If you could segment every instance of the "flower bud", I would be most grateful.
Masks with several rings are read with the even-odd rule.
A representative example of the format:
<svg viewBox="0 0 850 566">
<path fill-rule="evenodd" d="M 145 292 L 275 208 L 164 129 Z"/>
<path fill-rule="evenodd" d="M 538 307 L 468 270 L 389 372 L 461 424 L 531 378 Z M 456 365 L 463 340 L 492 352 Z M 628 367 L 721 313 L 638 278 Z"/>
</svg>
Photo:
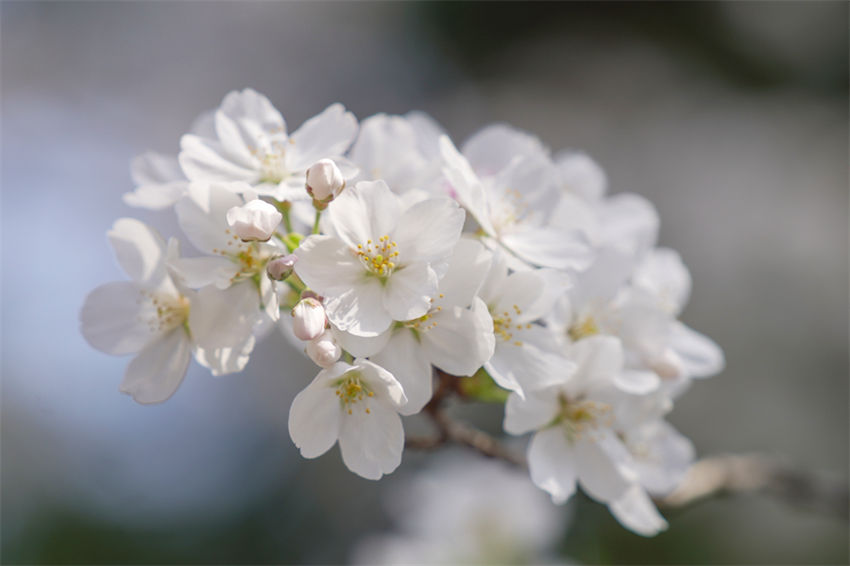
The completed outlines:
<svg viewBox="0 0 850 566">
<path fill-rule="evenodd" d="M 307 341 L 314 340 L 324 332 L 327 320 L 323 305 L 316 298 L 310 297 L 301 299 L 292 310 L 293 322 L 293 332 L 300 340 Z"/>
<path fill-rule="evenodd" d="M 254 240 L 265 241 L 269 240 L 282 219 L 282 214 L 272 205 L 262 200 L 252 200 L 241 206 L 232 207 L 227 211 L 226 218 L 227 224 L 234 234 L 244 241 L 250 241 Z"/>
<path fill-rule="evenodd" d="M 342 173 L 336 164 L 330 159 L 321 159 L 310 167 L 306 173 L 306 179 L 307 191 L 316 201 L 323 202 L 327 202 L 339 195 L 345 184 L 345 180 Z"/>
<path fill-rule="evenodd" d="M 292 274 L 294 266 L 298 259 L 298 257 L 293 254 L 289 254 L 284 256 L 276 256 L 269 261 L 266 266 L 266 272 L 270 279 L 278 281 L 282 281 L 289 277 Z"/>
<path fill-rule="evenodd" d="M 305 350 L 312 361 L 321 367 L 327 368 L 334 364 L 340 358 L 342 351 L 333 336 L 330 330 L 325 330 L 322 335 L 308 343 Z"/>
</svg>

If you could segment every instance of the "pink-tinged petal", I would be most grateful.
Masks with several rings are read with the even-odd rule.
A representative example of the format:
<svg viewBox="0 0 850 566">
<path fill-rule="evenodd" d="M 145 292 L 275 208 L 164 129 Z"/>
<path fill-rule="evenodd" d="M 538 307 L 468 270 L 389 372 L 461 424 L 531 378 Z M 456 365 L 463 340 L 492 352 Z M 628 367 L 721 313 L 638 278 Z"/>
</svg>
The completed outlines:
<svg viewBox="0 0 850 566">
<path fill-rule="evenodd" d="M 430 399 L 432 394 L 432 368 L 422 349 L 411 331 L 404 329 L 399 329 L 392 333 L 392 337 L 384 348 L 377 354 L 371 357 L 372 361 L 389 372 L 400 383 L 408 402 L 398 410 L 403 415 L 410 415 L 418 413 Z"/>
<path fill-rule="evenodd" d="M 211 257 L 178 258 L 169 262 L 169 266 L 185 286 L 196 289 L 209 285 L 214 285 L 221 290 L 230 286 L 234 277 L 241 267 L 229 259 L 211 256 Z"/>
<path fill-rule="evenodd" d="M 342 457 L 345 464 L 351 471 L 367 479 L 376 480 L 394 471 L 400 463 L 404 444 L 404 434 L 401 419 L 395 411 L 382 403 L 365 400 L 353 404 L 351 414 L 343 413 L 339 442 Z M 368 405 L 369 413 L 364 410 L 360 405 Z"/>
<path fill-rule="evenodd" d="M 191 183 L 187 192 L 175 205 L 175 209 L 180 227 L 194 247 L 203 252 L 215 255 L 233 246 L 233 235 L 229 233 L 226 221 L 226 214 L 229 209 L 243 204 L 242 198 L 227 188 L 226 184 Z"/>
<path fill-rule="evenodd" d="M 633 468 L 632 457 L 626 448 L 613 432 L 607 429 L 597 429 L 581 435 L 573 442 L 580 484 L 586 493 L 600 502 L 612 502 L 622 496 L 632 483 L 637 482 L 637 475 Z"/>
<path fill-rule="evenodd" d="M 347 364 L 338 363 L 328 369 L 321 371 L 309 386 L 299 393 L 292 402 L 289 414 L 288 425 L 290 436 L 304 458 L 315 458 L 323 454 L 332 447 L 339 437 L 342 418 L 342 411 L 339 398 L 331 381 L 340 375 L 348 368 Z"/>
<path fill-rule="evenodd" d="M 172 396 L 184 378 L 191 356 L 191 345 L 183 327 L 178 327 L 141 351 L 130 363 L 120 387 L 121 392 L 131 395 L 135 401 L 144 404 L 153 404 L 163 402 Z"/>
<path fill-rule="evenodd" d="M 637 534 L 647 537 L 651 537 L 667 529 L 668 525 L 646 492 L 640 485 L 635 484 L 630 487 L 619 499 L 609 504 L 609 509 L 620 524 Z"/>
<path fill-rule="evenodd" d="M 552 427 L 539 432 L 534 436 L 529 446 L 528 453 L 529 472 L 533 483 L 550 494 L 554 503 L 563 504 L 575 493 L 577 473 L 575 455 L 564 430 L 560 427 Z"/>
<path fill-rule="evenodd" d="M 128 282 L 112 282 L 97 287 L 87 296 L 80 315 L 80 328 L 83 335 L 90 345 L 103 352 L 113 355 L 122 355 L 139 352 L 154 340 L 161 336 L 160 332 L 152 329 L 149 325 L 150 317 L 156 318 L 156 311 L 146 312 L 142 309 L 146 302 L 140 303 L 141 291 L 135 284 Z"/>
<path fill-rule="evenodd" d="M 442 264 L 442 274 L 444 274 L 447 263 L 459 238 L 464 224 L 465 214 L 455 201 L 447 198 L 433 198 L 415 204 L 403 213 L 392 236 L 392 240 L 397 243 L 400 255 L 399 259 L 403 262 L 409 261 L 426 262 L 433 264 Z"/>
<path fill-rule="evenodd" d="M 468 160 L 471 166 L 479 175 L 486 176 L 495 175 L 518 158 L 539 158 L 547 156 L 548 151 L 537 137 L 503 124 L 494 124 L 483 129 L 472 136 L 462 147 L 462 153 Z"/>
<path fill-rule="evenodd" d="M 168 275 L 165 262 L 166 250 L 166 243 L 154 229 L 135 219 L 129 218 L 119 218 L 107 235 L 112 246 L 117 260 L 123 270 L 131 280 L 143 287 L 149 288 L 158 287 Z"/>
<path fill-rule="evenodd" d="M 430 319 L 421 325 L 423 329 L 420 333 L 421 348 L 432 364 L 450 374 L 461 376 L 471 376 L 492 357 L 495 346 L 495 337 L 493 333 L 493 321 L 485 304 L 476 297 L 472 309 L 449 307 L 433 314 Z"/>
<path fill-rule="evenodd" d="M 342 104 L 334 103 L 320 114 L 308 120 L 292 134 L 290 141 L 293 145 L 288 149 L 287 166 L 292 171 L 303 171 L 320 159 L 344 154 L 357 134 L 357 120 L 351 112 L 346 111 Z"/>
<path fill-rule="evenodd" d="M 323 221 L 328 231 L 354 249 L 359 245 L 366 249 L 368 244 L 375 246 L 381 237 L 393 234 L 400 215 L 400 208 L 398 200 L 383 181 L 366 182 L 362 181 L 350 188 L 346 188 L 327 208 Z"/>
<path fill-rule="evenodd" d="M 557 396 L 550 391 L 528 394 L 525 400 L 515 393 L 509 396 L 505 408 L 505 416 L 503 426 L 504 430 L 510 434 L 519 435 L 541 429 L 552 422 L 558 414 L 560 408 Z M 562 430 L 557 431 L 563 435 Z"/>
<path fill-rule="evenodd" d="M 725 359 L 722 349 L 712 340 L 706 336 L 691 329 L 677 321 L 672 324 L 671 341 L 671 346 L 680 359 L 686 372 L 690 377 L 697 378 L 709 377 L 720 373 L 725 366 Z"/>
<path fill-rule="evenodd" d="M 385 284 L 383 296 L 383 305 L 394 320 L 405 321 L 415 319 L 425 315 L 431 306 L 430 299 L 437 296 L 438 280 L 437 275 L 429 265 L 423 262 L 408 265 L 393 272 Z"/>
<path fill-rule="evenodd" d="M 496 234 L 490 218 L 485 190 L 481 182 L 470 166 L 468 161 L 460 154 L 448 137 L 444 135 L 439 140 L 440 151 L 444 164 L 443 173 L 451 185 L 457 200 L 464 206 L 480 225 L 484 231 L 491 235 Z"/>
<path fill-rule="evenodd" d="M 550 227 L 524 228 L 503 235 L 499 238 L 503 245 L 521 259 L 533 265 L 558 269 L 583 270 L 590 264 L 594 256 L 592 249 L 585 240 L 581 233 Z"/>
<path fill-rule="evenodd" d="M 240 181 L 251 183 L 259 181 L 259 173 L 256 169 L 234 162 L 226 156 L 225 151 L 219 142 L 203 138 L 190 134 L 186 134 L 181 139 L 181 151 L 178 158 L 181 167 L 187 178 L 193 181 L 220 182 Z"/>
</svg>

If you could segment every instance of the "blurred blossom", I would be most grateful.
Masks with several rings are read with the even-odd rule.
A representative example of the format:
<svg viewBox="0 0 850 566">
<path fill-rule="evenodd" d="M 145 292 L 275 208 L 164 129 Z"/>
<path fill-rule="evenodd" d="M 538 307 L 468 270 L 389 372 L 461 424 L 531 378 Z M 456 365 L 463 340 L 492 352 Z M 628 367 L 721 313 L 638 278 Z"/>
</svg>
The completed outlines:
<svg viewBox="0 0 850 566">
<path fill-rule="evenodd" d="M 385 505 L 393 519 L 394 532 L 369 537 L 357 545 L 351 558 L 354 564 L 507 564 L 556 563 L 555 548 L 563 536 L 571 514 L 571 509 L 553 505 L 547 496 L 532 485 L 523 471 L 510 467 L 506 464 L 466 453 L 447 451 L 432 459 L 431 465 L 385 492 Z"/>
</svg>

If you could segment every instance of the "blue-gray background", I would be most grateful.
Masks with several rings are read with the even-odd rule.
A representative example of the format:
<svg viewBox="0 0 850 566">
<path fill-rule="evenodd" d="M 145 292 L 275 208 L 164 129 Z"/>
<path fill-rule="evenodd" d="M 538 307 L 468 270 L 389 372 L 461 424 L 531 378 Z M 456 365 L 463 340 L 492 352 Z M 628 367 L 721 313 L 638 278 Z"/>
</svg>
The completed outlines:
<svg viewBox="0 0 850 566">
<path fill-rule="evenodd" d="M 217 380 L 194 366 L 178 394 L 162 406 L 141 407 L 116 391 L 127 362 L 90 349 L 78 333 L 77 314 L 88 290 L 121 277 L 103 235 L 118 216 L 133 215 L 153 223 L 167 235 L 178 233 L 173 216 L 126 208 L 119 196 L 130 189 L 129 160 L 146 149 L 176 153 L 179 137 L 198 113 L 214 107 L 229 90 L 249 86 L 268 94 L 292 128 L 337 100 L 362 119 L 376 112 L 401 113 L 417 108 L 432 114 L 458 142 L 488 122 L 503 121 L 537 133 L 551 148 L 584 148 L 609 172 L 612 191 L 640 192 L 657 204 L 662 220 L 660 243 L 678 249 L 693 272 L 694 290 L 684 321 L 716 339 L 726 351 L 728 370 L 713 380 L 697 384 L 677 405 L 671 419 L 705 455 L 730 451 L 775 454 L 846 481 L 848 473 L 848 192 L 847 3 L 518 4 L 310 3 L 2 2 L 2 563 L 194 563 L 345 562 L 354 541 L 388 526 L 380 504 L 381 492 L 424 462 L 422 456 L 408 453 L 399 472 L 377 485 L 347 473 L 335 449 L 317 461 L 302 461 L 287 436 L 286 421 L 290 400 L 312 377 L 315 370 L 275 334 L 259 346 L 246 372 Z M 756 496 L 708 502 L 671 518 L 670 531 L 649 541 L 620 529 L 602 508 L 582 503 L 562 550 L 581 561 L 628 563 L 835 563 L 848 561 L 847 524 Z M 482 409 L 480 424 L 498 430 L 499 410 Z"/>
</svg>

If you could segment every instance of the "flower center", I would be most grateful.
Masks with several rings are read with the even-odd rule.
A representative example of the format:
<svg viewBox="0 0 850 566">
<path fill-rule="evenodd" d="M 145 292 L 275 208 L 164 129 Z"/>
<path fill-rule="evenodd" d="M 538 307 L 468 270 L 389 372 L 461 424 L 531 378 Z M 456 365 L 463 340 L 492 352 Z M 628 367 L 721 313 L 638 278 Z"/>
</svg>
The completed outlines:
<svg viewBox="0 0 850 566">
<path fill-rule="evenodd" d="M 610 425 L 612 407 L 610 405 L 589 400 L 571 400 L 562 395 L 559 399 L 561 408 L 559 415 L 559 421 L 565 425 L 568 435 L 573 438 L 580 436 L 590 429 L 594 429 L 600 424 Z M 604 418 L 605 422 L 600 423 Z"/>
<path fill-rule="evenodd" d="M 491 307 L 491 316 L 493 320 L 494 328 L 494 333 L 498 339 L 507 342 L 513 340 L 515 333 L 525 329 L 530 329 L 532 325 L 530 323 L 522 324 L 514 324 L 512 316 L 509 311 L 504 311 L 500 314 Z M 522 311 L 515 303 L 512 307 L 517 316 L 521 315 Z M 523 342 L 519 340 L 514 340 L 513 344 L 517 346 L 522 346 Z"/>
<path fill-rule="evenodd" d="M 229 237 L 225 249 L 214 248 L 213 253 L 218 254 L 229 259 L 239 265 L 239 269 L 231 279 L 231 283 L 254 277 L 264 271 L 267 263 L 273 254 L 268 251 L 269 247 L 263 248 L 256 242 L 248 242 L 242 241 L 237 235 L 233 234 L 228 228 L 226 231 Z"/>
<path fill-rule="evenodd" d="M 525 201 L 523 195 L 518 191 L 509 188 L 505 188 L 503 197 L 491 203 L 491 221 L 497 233 L 501 233 L 521 221 L 529 211 L 529 207 Z"/>
<path fill-rule="evenodd" d="M 356 254 L 369 272 L 379 277 L 386 277 L 390 275 L 396 266 L 395 261 L 399 255 L 396 242 L 390 240 L 389 235 L 383 235 L 376 244 L 370 238 L 365 245 L 358 243 Z"/>
<path fill-rule="evenodd" d="M 374 396 L 374 392 L 370 391 L 363 381 L 361 380 L 360 373 L 355 371 L 345 374 L 336 384 L 336 394 L 339 398 L 343 409 L 347 409 L 348 414 L 352 414 L 352 407 L 365 398 L 370 398 Z M 368 414 L 372 411 L 366 406 L 364 411 Z"/>
<path fill-rule="evenodd" d="M 567 332 L 569 336 L 573 341 L 577 341 L 583 338 L 597 334 L 601 331 L 593 316 L 586 316 L 581 319 L 575 324 L 569 328 Z"/>
<path fill-rule="evenodd" d="M 149 329 L 153 333 L 164 333 L 184 323 L 188 317 L 190 305 L 188 299 L 181 295 L 174 296 L 162 294 L 157 294 L 147 291 L 141 291 L 141 301 L 147 301 L 145 312 L 139 316 L 139 320 L 147 324 Z"/>
</svg>

